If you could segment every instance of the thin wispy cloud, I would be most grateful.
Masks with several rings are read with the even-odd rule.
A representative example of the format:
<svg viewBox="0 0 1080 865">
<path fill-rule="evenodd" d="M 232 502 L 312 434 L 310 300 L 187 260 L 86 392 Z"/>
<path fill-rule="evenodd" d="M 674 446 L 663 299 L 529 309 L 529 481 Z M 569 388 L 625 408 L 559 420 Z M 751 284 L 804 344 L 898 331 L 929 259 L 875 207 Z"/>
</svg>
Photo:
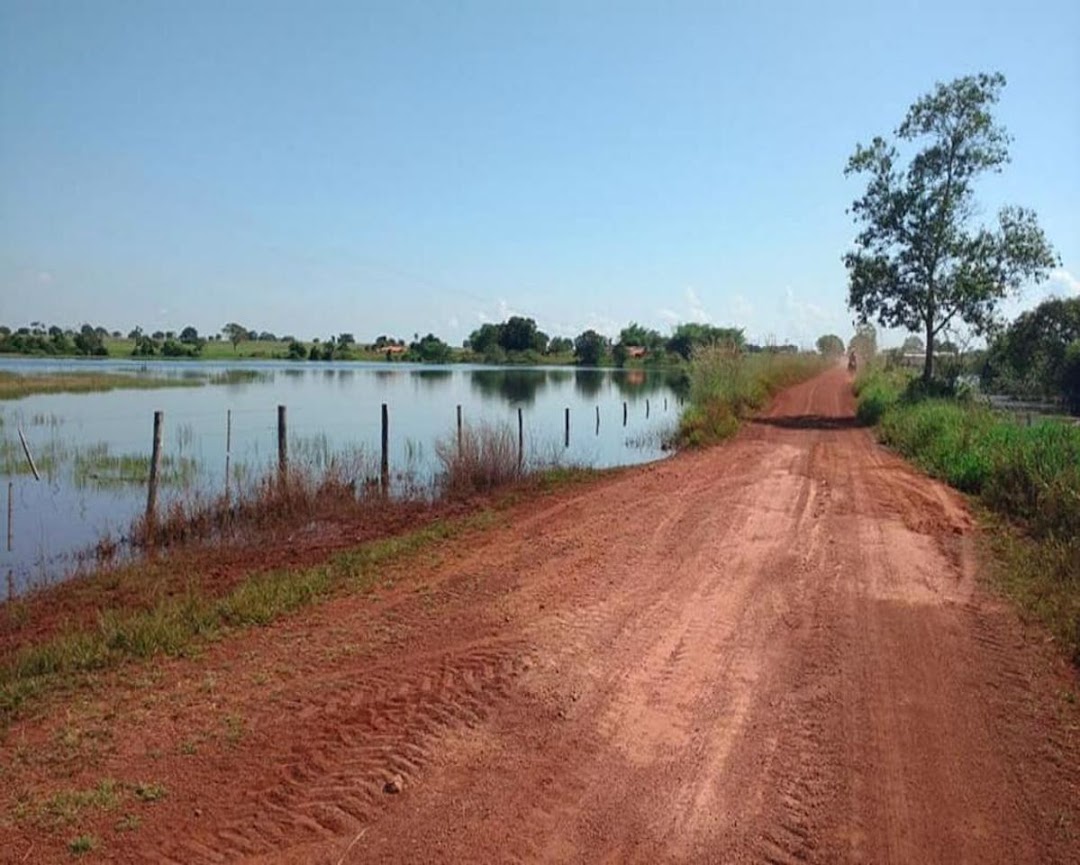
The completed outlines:
<svg viewBox="0 0 1080 865">
<path fill-rule="evenodd" d="M 1074 294 L 1080 294 L 1080 279 L 1064 268 L 1057 268 L 1050 272 L 1050 281 L 1064 287 L 1070 292 Z"/>
</svg>

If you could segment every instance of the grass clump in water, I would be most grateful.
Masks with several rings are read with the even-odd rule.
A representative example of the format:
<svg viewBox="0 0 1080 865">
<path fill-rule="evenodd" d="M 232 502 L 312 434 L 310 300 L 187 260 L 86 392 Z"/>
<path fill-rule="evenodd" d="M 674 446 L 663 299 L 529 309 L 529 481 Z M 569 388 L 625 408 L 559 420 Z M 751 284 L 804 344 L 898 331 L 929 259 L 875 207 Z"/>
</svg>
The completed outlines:
<svg viewBox="0 0 1080 865">
<path fill-rule="evenodd" d="M 436 442 L 435 452 L 441 467 L 438 482 L 443 494 L 450 497 L 464 496 L 480 492 L 487 492 L 520 480 L 526 472 L 515 434 L 509 424 L 464 425 L 459 436 L 449 436 Z"/>
</svg>

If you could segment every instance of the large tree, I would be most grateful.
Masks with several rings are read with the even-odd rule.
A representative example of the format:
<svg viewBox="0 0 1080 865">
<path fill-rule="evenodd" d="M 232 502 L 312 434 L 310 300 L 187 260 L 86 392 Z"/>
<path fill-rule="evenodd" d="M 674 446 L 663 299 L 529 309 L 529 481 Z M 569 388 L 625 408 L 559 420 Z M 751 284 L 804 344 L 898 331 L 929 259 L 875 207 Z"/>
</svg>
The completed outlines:
<svg viewBox="0 0 1080 865">
<path fill-rule="evenodd" d="M 247 328 L 235 322 L 231 322 L 222 327 L 222 334 L 232 343 L 235 353 L 240 342 L 247 340 L 249 337 L 249 332 Z"/>
<path fill-rule="evenodd" d="M 594 330 L 588 329 L 576 337 L 574 343 L 574 354 L 579 364 L 585 366 L 596 366 L 600 364 L 608 347 L 608 340 Z"/>
<path fill-rule="evenodd" d="M 975 223 L 974 184 L 981 174 L 999 172 L 1008 159 L 1008 135 L 989 113 L 1006 81 L 1000 73 L 967 76 L 937 87 L 912 105 L 894 136 L 910 157 L 906 163 L 899 147 L 877 136 L 869 146 L 858 145 L 844 173 L 870 175 L 866 191 L 849 209 L 860 228 L 854 248 L 843 257 L 849 274 L 849 304 L 863 320 L 876 319 L 881 325 L 925 333 L 924 380 L 932 377 L 935 339 L 945 329 L 965 322 L 976 333 L 985 333 L 994 322 L 999 302 L 1026 282 L 1043 280 L 1057 260 L 1032 211 L 1018 207 L 1002 207 L 993 229 Z"/>
<path fill-rule="evenodd" d="M 827 357 L 838 357 L 844 353 L 845 349 L 843 340 L 838 336 L 834 334 L 827 334 L 819 337 L 816 343 L 816 347 L 821 354 Z"/>
</svg>

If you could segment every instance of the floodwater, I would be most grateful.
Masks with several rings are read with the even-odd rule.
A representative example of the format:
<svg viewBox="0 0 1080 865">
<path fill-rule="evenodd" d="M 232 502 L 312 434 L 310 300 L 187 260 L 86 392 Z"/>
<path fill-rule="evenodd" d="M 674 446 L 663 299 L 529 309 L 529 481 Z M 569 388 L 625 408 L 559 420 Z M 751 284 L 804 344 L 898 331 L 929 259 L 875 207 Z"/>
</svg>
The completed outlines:
<svg viewBox="0 0 1080 865">
<path fill-rule="evenodd" d="M 11 526 L 0 547 L 0 571 L 7 575 L 7 593 L 65 578 L 101 538 L 122 539 L 135 518 L 145 510 L 154 411 L 164 411 L 162 506 L 172 497 L 215 495 L 225 490 L 227 450 L 230 485 L 242 485 L 272 469 L 278 457 L 278 405 L 285 405 L 289 461 L 321 468 L 332 456 L 345 454 L 377 474 L 380 451 L 381 406 L 386 403 L 389 419 L 389 457 L 393 485 L 430 485 L 439 472 L 435 443 L 455 436 L 458 405 L 465 424 L 509 424 L 516 441 L 520 408 L 527 460 L 602 468 L 663 458 L 662 443 L 677 427 L 680 377 L 662 372 L 550 368 L 296 362 L 75 361 L 4 359 L 0 369 L 20 372 L 99 371 L 200 382 L 199 386 L 33 396 L 0 404 L 0 502 Z M 17 436 L 21 428 L 42 476 L 34 480 Z M 564 442 L 566 409 L 571 410 L 569 447 Z"/>
</svg>

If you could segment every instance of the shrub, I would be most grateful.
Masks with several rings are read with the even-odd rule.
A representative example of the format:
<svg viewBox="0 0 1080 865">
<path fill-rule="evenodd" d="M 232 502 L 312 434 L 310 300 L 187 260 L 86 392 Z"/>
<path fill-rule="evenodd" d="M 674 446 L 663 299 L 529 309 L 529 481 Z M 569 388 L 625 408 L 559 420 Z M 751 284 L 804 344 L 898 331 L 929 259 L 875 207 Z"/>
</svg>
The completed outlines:
<svg viewBox="0 0 1080 865">
<path fill-rule="evenodd" d="M 463 496 L 478 492 L 487 492 L 522 478 L 524 466 L 520 458 L 518 444 L 514 431 L 508 424 L 495 424 L 463 425 L 460 437 L 452 435 L 436 441 L 435 452 L 441 466 L 439 485 L 444 494 L 451 496 Z"/>
</svg>

